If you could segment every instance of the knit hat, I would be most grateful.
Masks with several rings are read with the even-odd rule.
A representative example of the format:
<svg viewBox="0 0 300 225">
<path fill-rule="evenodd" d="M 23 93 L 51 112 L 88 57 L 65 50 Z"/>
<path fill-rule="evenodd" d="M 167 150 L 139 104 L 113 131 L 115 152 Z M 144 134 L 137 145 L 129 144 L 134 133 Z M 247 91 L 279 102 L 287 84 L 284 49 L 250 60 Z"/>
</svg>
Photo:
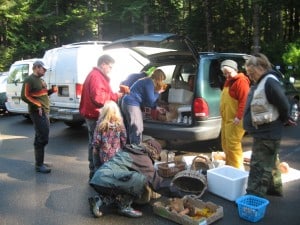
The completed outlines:
<svg viewBox="0 0 300 225">
<path fill-rule="evenodd" d="M 237 63 L 235 61 L 231 60 L 224 60 L 221 64 L 221 69 L 225 66 L 231 67 L 232 68 L 237 71 L 238 69 Z"/>
</svg>

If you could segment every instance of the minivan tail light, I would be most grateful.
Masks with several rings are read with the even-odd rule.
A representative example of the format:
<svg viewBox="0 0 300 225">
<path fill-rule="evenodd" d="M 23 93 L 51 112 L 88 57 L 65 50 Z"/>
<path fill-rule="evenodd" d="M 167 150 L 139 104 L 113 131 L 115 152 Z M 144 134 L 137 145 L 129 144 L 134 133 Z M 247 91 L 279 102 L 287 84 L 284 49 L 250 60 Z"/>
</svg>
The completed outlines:
<svg viewBox="0 0 300 225">
<path fill-rule="evenodd" d="M 82 90 L 83 85 L 82 84 L 76 83 L 76 98 L 79 98 L 77 99 L 81 98 Z"/>
<path fill-rule="evenodd" d="M 207 102 L 202 98 L 195 98 L 193 102 L 193 108 L 194 118 L 197 120 L 206 120 L 208 118 L 209 114 L 209 108 Z"/>
</svg>

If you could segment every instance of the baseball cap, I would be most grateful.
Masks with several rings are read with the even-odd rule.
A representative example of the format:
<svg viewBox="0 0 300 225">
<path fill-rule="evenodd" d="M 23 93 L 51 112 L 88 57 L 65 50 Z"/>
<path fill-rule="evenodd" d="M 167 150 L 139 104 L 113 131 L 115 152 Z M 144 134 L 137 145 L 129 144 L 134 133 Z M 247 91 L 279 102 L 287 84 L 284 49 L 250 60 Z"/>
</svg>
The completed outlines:
<svg viewBox="0 0 300 225">
<path fill-rule="evenodd" d="M 33 63 L 33 67 L 42 67 L 46 70 L 50 69 L 49 68 L 42 60 L 38 60 Z"/>
</svg>

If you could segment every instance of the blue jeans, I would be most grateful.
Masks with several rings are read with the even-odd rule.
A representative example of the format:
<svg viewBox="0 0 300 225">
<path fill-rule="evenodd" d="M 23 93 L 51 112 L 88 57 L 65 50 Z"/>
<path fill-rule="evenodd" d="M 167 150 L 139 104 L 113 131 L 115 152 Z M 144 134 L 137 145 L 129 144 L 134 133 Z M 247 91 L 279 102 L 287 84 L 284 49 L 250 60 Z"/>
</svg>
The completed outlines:
<svg viewBox="0 0 300 225">
<path fill-rule="evenodd" d="M 95 168 L 93 160 L 93 140 L 94 132 L 97 122 L 97 120 L 89 119 L 85 118 L 86 124 L 87 124 L 88 132 L 88 136 L 89 140 L 88 145 L 88 157 L 90 173 L 94 173 L 95 172 L 94 170 Z"/>
<path fill-rule="evenodd" d="M 36 166 L 40 166 L 43 165 L 44 161 L 44 149 L 47 144 L 48 144 L 49 138 L 49 133 L 50 123 L 48 113 L 43 112 L 41 117 L 38 112 L 39 111 L 35 111 L 30 113 L 30 117 L 33 123 L 33 124 L 35 131 L 34 145 L 35 159 Z"/>
</svg>

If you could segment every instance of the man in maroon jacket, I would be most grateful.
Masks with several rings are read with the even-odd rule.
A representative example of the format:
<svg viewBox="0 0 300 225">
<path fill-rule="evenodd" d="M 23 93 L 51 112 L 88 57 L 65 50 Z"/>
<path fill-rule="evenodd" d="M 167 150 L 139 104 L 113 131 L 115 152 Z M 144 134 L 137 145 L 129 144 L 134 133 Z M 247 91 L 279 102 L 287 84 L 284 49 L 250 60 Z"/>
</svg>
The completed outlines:
<svg viewBox="0 0 300 225">
<path fill-rule="evenodd" d="M 93 140 L 93 135 L 98 117 L 99 117 L 99 111 L 106 101 L 112 100 L 117 102 L 119 98 L 124 94 L 120 93 L 114 93 L 111 88 L 110 83 L 110 78 L 108 75 L 110 72 L 115 61 L 111 56 L 107 55 L 102 55 L 98 60 L 97 64 L 88 75 L 83 85 L 80 106 L 80 113 L 85 119 L 87 125 L 88 131 L 89 140 L 88 147 L 88 155 L 90 174 L 90 179 L 94 173 L 93 154 L 93 150 L 92 146 Z"/>
</svg>

